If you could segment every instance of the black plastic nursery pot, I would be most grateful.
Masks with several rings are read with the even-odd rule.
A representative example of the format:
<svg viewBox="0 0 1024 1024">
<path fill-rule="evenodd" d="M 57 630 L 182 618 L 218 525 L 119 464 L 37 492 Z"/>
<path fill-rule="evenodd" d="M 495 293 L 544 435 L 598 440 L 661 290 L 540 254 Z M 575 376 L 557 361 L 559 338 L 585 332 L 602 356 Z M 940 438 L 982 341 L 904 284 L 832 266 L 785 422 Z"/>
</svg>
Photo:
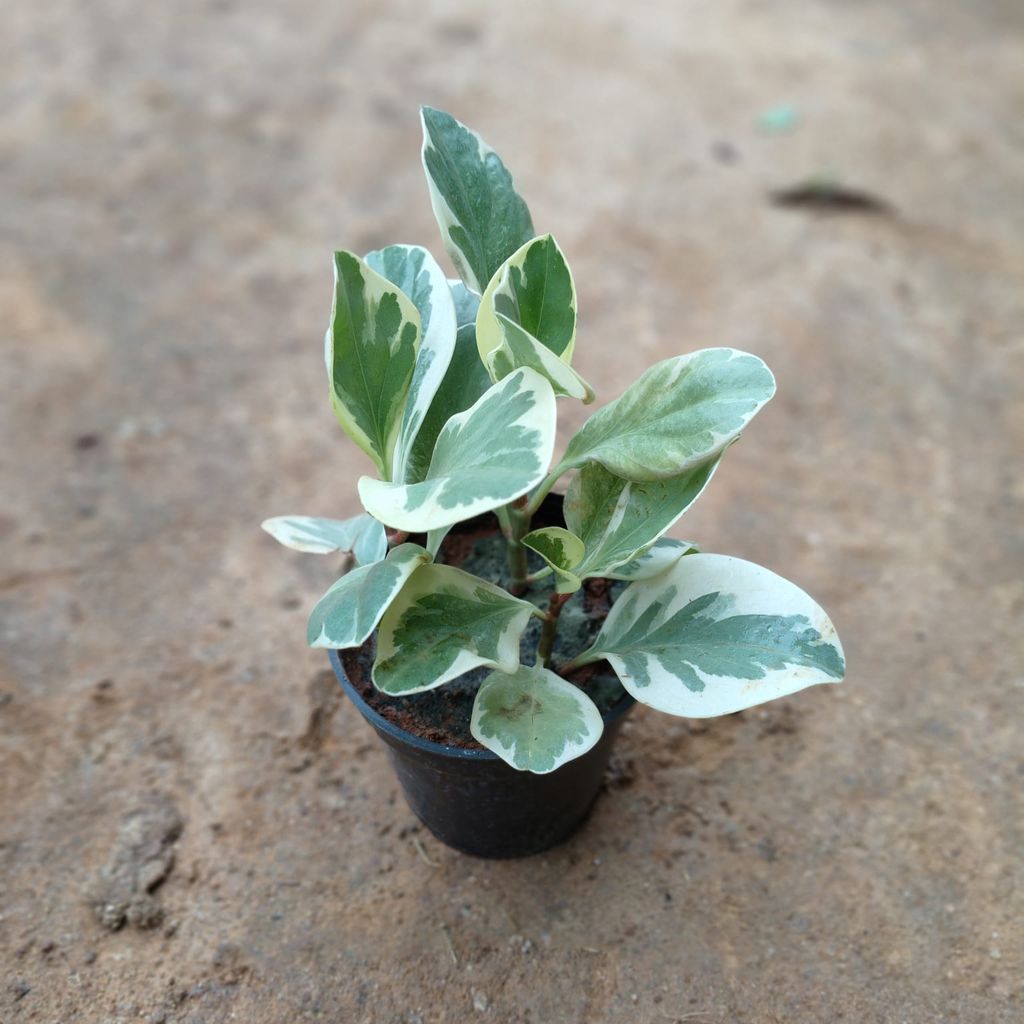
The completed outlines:
<svg viewBox="0 0 1024 1024">
<path fill-rule="evenodd" d="M 583 755 L 544 775 L 516 770 L 485 748 L 447 745 L 409 731 L 372 708 L 346 671 L 344 653 L 331 650 L 328 657 L 343 690 L 384 742 L 407 801 L 413 812 L 439 840 L 464 853 L 487 858 L 514 858 L 542 852 L 569 838 L 584 822 L 599 794 L 615 737 L 634 700 L 625 692 L 603 713 L 604 729 L 599 742 Z M 535 519 L 535 525 L 561 524 L 561 496 L 549 495 Z M 486 516 L 454 527 L 453 536 L 479 533 Z"/>
<path fill-rule="evenodd" d="M 514 858 L 542 852 L 567 839 L 582 825 L 598 796 L 617 730 L 635 701 L 627 694 L 604 715 L 604 732 L 592 750 L 545 775 L 515 770 L 489 750 L 447 746 L 419 737 L 389 721 L 368 705 L 350 681 L 337 651 L 330 650 L 330 661 L 342 688 L 385 744 L 405 797 L 412 811 L 439 840 L 462 852 L 484 858 Z"/>
</svg>

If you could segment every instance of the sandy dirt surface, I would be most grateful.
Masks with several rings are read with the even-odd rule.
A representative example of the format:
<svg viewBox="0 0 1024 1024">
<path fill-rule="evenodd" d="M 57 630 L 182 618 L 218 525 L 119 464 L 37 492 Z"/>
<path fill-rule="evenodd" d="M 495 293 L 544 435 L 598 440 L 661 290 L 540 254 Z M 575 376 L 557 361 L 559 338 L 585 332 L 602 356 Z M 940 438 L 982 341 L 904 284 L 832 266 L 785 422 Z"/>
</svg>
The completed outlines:
<svg viewBox="0 0 1024 1024">
<path fill-rule="evenodd" d="M 1024 1019 L 1024 534 L 1024 192 L 1024 8 L 1015 0 L 872 2 L 436 3 L 189 0 L 171 4 L 15 0 L 4 8 L 0 54 L 0 1021 L 201 1024 L 587 1022 L 1010 1024 Z M 585 830 L 561 849 L 525 862 L 476 862 L 445 849 L 410 819 L 380 746 L 304 643 L 305 612 L 336 575 L 336 562 L 282 551 L 257 526 L 272 513 L 354 514 L 354 481 L 368 466 L 340 432 L 327 405 L 320 344 L 329 308 L 331 248 L 438 242 L 418 164 L 417 103 L 446 107 L 483 131 L 508 160 L 542 230 L 555 230 L 576 272 L 582 313 L 577 365 L 606 401 L 657 358 L 725 343 L 760 353 L 778 374 L 780 389 L 677 533 L 783 571 L 826 605 L 846 643 L 850 678 L 741 715 L 699 724 L 638 711 L 621 736 L 610 786 Z M 771 193 L 822 175 L 886 200 L 888 212 L 774 204 Z M 586 412 L 563 402 L 562 442 Z"/>
</svg>

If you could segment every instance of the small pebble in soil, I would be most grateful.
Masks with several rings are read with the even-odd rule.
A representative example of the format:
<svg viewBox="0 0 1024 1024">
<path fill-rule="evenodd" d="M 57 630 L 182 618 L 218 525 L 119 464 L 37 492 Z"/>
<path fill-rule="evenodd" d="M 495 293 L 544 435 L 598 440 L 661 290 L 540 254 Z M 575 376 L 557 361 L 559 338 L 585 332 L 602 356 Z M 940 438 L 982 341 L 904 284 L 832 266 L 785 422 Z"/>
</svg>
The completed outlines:
<svg viewBox="0 0 1024 1024">
<path fill-rule="evenodd" d="M 75 438 L 74 443 L 75 450 L 80 451 L 87 451 L 95 448 L 99 446 L 102 438 L 97 434 L 93 433 L 84 433 Z"/>
<path fill-rule="evenodd" d="M 163 921 L 163 910 L 153 893 L 172 870 L 174 859 L 174 846 L 184 827 L 184 821 L 170 797 L 166 794 L 154 793 L 125 817 L 117 831 L 108 862 L 88 886 L 86 895 L 100 924 L 113 932 L 127 923 L 144 929 L 157 927 Z"/>
</svg>

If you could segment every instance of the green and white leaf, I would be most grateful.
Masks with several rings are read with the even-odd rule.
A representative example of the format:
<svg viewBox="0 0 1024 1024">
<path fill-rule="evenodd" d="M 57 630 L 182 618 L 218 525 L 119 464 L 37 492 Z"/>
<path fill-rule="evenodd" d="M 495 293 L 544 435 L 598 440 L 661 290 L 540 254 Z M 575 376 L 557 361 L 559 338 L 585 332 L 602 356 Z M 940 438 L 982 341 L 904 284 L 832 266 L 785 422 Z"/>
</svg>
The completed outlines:
<svg viewBox="0 0 1024 1024">
<path fill-rule="evenodd" d="M 374 684 L 384 692 L 397 696 L 429 690 L 481 665 L 512 672 L 519 663 L 520 638 L 536 609 L 529 603 L 513 597 L 504 590 L 451 566 L 430 564 L 416 570 L 382 619 L 378 636 L 377 655 L 372 674 Z"/>
<path fill-rule="evenodd" d="M 355 443 L 372 458 L 382 476 L 388 479 L 420 342 L 420 316 L 413 302 L 397 287 L 352 253 L 341 251 L 334 255 L 335 290 L 331 321 L 325 336 L 325 359 L 329 378 L 331 403 L 339 422 Z"/>
<path fill-rule="evenodd" d="M 594 398 L 594 392 L 590 385 L 570 366 L 538 342 L 524 329 L 500 313 L 496 318 L 501 332 L 502 339 L 498 346 L 489 351 L 486 357 L 487 370 L 492 380 L 501 380 L 516 369 L 524 366 L 534 369 L 547 379 L 558 397 L 573 397 L 588 405 Z"/>
<path fill-rule="evenodd" d="M 364 513 L 347 520 L 300 516 L 280 516 L 267 519 L 261 524 L 262 528 L 280 543 L 294 550 L 311 553 L 351 552 L 358 563 L 362 565 L 370 564 L 384 558 L 387 551 L 387 539 L 383 525 L 370 516 Z"/>
<path fill-rule="evenodd" d="M 675 565 L 683 556 L 699 552 L 698 547 L 691 542 L 677 540 L 670 538 L 659 538 L 645 553 L 634 559 L 603 573 L 608 578 L 629 581 L 649 579 L 662 574 Z"/>
<path fill-rule="evenodd" d="M 456 313 L 457 328 L 461 328 L 467 325 L 475 326 L 481 299 L 479 294 L 470 290 L 460 279 L 448 279 L 448 283 L 454 302 Z"/>
<path fill-rule="evenodd" d="M 599 711 L 589 697 L 572 684 L 545 668 L 521 666 L 513 673 L 494 672 L 483 681 L 475 699 L 471 719 L 471 734 L 483 745 L 495 753 L 514 768 L 540 774 L 548 773 L 591 749 L 599 740 L 603 730 L 603 722 Z"/>
<path fill-rule="evenodd" d="M 486 364 L 491 352 L 501 345 L 503 334 L 497 318 L 504 316 L 567 365 L 571 362 L 575 342 L 577 298 L 573 278 L 563 254 L 553 236 L 549 234 L 532 239 L 511 255 L 489 281 L 483 295 L 476 321 L 477 342 L 481 357 Z"/>
<path fill-rule="evenodd" d="M 664 712 L 687 717 L 709 717 L 734 712 L 817 684 L 840 682 L 845 672 L 844 656 L 835 629 L 822 609 L 798 587 L 766 569 L 741 559 L 714 554 L 695 554 L 680 559 L 673 568 L 651 580 L 631 584 L 616 601 L 592 647 L 573 663 L 578 665 L 604 658 L 609 661 L 626 690 L 637 700 Z"/>
<path fill-rule="evenodd" d="M 394 245 L 368 253 L 365 258 L 366 264 L 397 286 L 413 301 L 420 315 L 421 338 L 394 454 L 391 479 L 401 482 L 414 482 L 418 479 L 412 462 L 415 440 L 434 397 L 445 376 L 451 361 L 456 339 L 456 310 L 453 296 L 443 272 L 429 252 L 422 247 L 407 245 Z"/>
<path fill-rule="evenodd" d="M 495 272 L 507 258 L 535 234 L 527 205 L 515 191 L 511 176 L 498 156 L 478 135 L 447 113 L 425 106 L 420 112 L 424 136 L 422 158 L 433 210 L 447 250 L 460 276 L 476 293 L 482 293 Z"/>
<path fill-rule="evenodd" d="M 699 496 L 714 474 L 720 461 L 720 455 L 675 476 L 655 481 L 633 482 L 614 475 L 597 462 L 586 464 L 571 481 L 564 503 L 565 524 L 585 543 L 586 555 L 577 570 L 581 577 L 608 577 L 617 567 L 636 560 L 681 517 Z"/>
<path fill-rule="evenodd" d="M 447 279 L 454 302 L 457 324 L 456 346 L 448 372 L 432 404 L 417 441 L 417 465 L 422 464 L 422 469 L 414 479 L 421 481 L 428 467 L 437 436 L 450 417 L 472 406 L 492 383 L 478 356 L 475 340 L 475 322 L 481 297 L 469 290 L 461 280 Z M 427 532 L 427 548 L 435 559 L 452 524 Z"/>
<path fill-rule="evenodd" d="M 493 383 L 479 357 L 475 340 L 475 318 L 480 299 L 460 282 L 448 281 L 455 304 L 458 326 L 454 349 L 447 371 L 437 390 L 416 436 L 409 461 L 409 470 L 405 482 L 419 482 L 425 477 L 438 436 L 451 417 L 471 407 Z"/>
<path fill-rule="evenodd" d="M 427 473 L 421 483 L 405 485 L 362 477 L 359 481 L 359 495 L 370 514 L 392 527 L 413 532 L 431 531 L 491 510 L 526 493 L 544 477 L 553 452 L 556 414 L 554 393 L 545 379 L 526 367 L 490 387 L 470 409 L 451 418 L 439 435 Z"/>
<path fill-rule="evenodd" d="M 417 568 L 430 561 L 430 554 L 420 546 L 409 543 L 393 548 L 384 560 L 354 569 L 334 583 L 313 609 L 308 624 L 307 637 L 310 646 L 337 649 L 357 647 L 367 639 L 378 624 L 388 607 Z"/>
<path fill-rule="evenodd" d="M 569 469 L 594 460 L 616 475 L 635 482 L 674 477 L 709 460 L 732 442 L 775 392 L 774 378 L 765 364 L 754 355 L 718 347 L 672 358 L 651 366 L 622 396 L 596 412 L 570 441 L 560 468 Z"/>
<path fill-rule="evenodd" d="M 561 527 L 545 527 L 530 532 L 523 537 L 521 543 L 542 557 L 556 576 L 556 593 L 573 593 L 581 587 L 581 580 L 574 570 L 583 559 L 586 552 L 584 544 L 576 535 Z"/>
</svg>

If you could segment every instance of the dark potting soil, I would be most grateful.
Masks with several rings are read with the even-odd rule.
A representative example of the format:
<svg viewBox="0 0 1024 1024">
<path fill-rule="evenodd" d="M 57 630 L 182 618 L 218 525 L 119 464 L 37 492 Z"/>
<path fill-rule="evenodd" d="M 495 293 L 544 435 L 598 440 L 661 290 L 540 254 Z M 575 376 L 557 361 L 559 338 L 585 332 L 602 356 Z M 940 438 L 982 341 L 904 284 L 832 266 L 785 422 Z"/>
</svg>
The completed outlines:
<svg viewBox="0 0 1024 1024">
<path fill-rule="evenodd" d="M 371 672 L 377 645 L 373 636 L 362 647 L 340 652 L 346 675 L 367 704 L 387 720 L 413 734 L 441 744 L 470 749 L 482 749 L 470 732 L 470 717 L 477 688 L 492 670 L 487 668 L 474 669 L 433 690 L 398 698 L 381 693 L 372 685 Z M 597 634 L 614 601 L 626 584 L 615 581 L 589 578 L 563 607 L 551 662 L 555 668 L 588 647 Z M 481 527 L 451 534 L 442 546 L 438 559 L 504 587 L 509 581 L 505 540 L 496 532 L 494 517 L 486 517 Z M 623 688 L 605 661 L 583 667 L 565 676 L 591 697 L 602 714 L 614 706 L 623 696 Z M 521 638 L 521 663 L 533 664 L 542 622 L 534 617 Z M 551 577 L 532 585 L 523 598 L 544 608 L 552 592 Z M 537 571 L 544 563 L 531 553 L 530 570 Z"/>
</svg>

